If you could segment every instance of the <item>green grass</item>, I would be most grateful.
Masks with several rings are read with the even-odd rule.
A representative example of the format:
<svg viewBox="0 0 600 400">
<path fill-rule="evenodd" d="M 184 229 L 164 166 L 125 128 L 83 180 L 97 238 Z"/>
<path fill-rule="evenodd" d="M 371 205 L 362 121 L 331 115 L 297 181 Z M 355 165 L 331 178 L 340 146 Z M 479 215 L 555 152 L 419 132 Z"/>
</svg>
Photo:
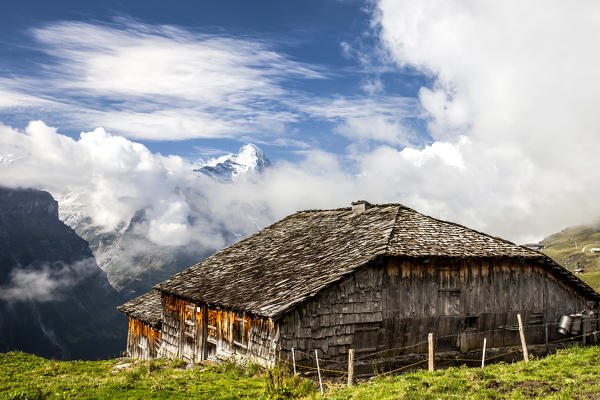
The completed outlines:
<svg viewBox="0 0 600 400">
<path fill-rule="evenodd" d="M 94 361 L 53 361 L 22 353 L 0 353 L 0 399 L 226 399 L 249 398 L 269 399 L 300 398 L 320 398 L 315 383 L 306 379 L 290 376 L 284 371 L 278 369 L 266 371 L 254 365 L 243 367 L 232 364 L 210 367 L 186 369 L 176 362 L 161 360 L 134 363 L 129 367 L 115 372 L 114 366 L 126 362 L 122 360 Z M 351 388 L 333 383 L 327 385 L 325 398 L 338 400 L 347 399 L 520 399 L 538 398 L 557 399 L 583 399 L 600 398 L 600 347 L 573 347 L 546 358 L 528 363 L 499 364 L 478 368 L 456 367 L 430 373 L 422 370 L 389 377 L 379 377 Z"/>
<path fill-rule="evenodd" d="M 315 386 L 312 382 L 299 378 L 290 377 L 282 371 L 272 370 L 270 374 L 254 365 L 243 367 L 232 364 L 226 364 L 214 367 L 197 367 L 189 369 L 177 361 L 159 360 L 133 363 L 130 367 L 115 371 L 115 366 L 127 362 L 122 360 L 92 361 L 56 361 L 48 360 L 24 353 L 0 353 L 0 399 L 217 399 L 262 398 L 269 399 L 303 397 L 315 394 Z"/>
<path fill-rule="evenodd" d="M 560 351 L 556 354 L 541 360 L 536 360 L 529 363 L 499 364 L 487 366 L 483 369 L 462 367 L 443 370 L 432 373 L 425 371 L 419 371 L 393 377 L 377 378 L 372 382 L 349 388 L 330 391 L 327 396 L 332 399 L 366 399 L 370 400 L 389 399 L 524 399 L 534 398 L 561 399 L 588 399 L 597 397 L 600 393 L 600 347 L 580 348 L 576 347 Z"/>
</svg>

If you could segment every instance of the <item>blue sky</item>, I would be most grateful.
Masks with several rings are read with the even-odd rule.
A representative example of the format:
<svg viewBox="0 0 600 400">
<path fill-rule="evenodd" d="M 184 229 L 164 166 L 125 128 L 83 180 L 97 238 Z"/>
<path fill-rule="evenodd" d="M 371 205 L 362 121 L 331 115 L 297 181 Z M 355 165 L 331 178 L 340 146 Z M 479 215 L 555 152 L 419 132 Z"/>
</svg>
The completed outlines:
<svg viewBox="0 0 600 400">
<path fill-rule="evenodd" d="M 148 146 L 152 151 L 192 158 L 209 156 L 219 152 L 234 151 L 245 142 L 257 142 L 274 159 L 297 159 L 298 151 L 315 148 L 342 155 L 352 143 L 369 148 L 373 139 L 340 132 L 348 114 L 357 108 L 368 112 L 364 119 L 378 118 L 390 129 L 410 131 L 410 138 L 402 131 L 395 138 L 381 137 L 374 142 L 392 142 L 397 145 L 427 143 L 429 139 L 416 104 L 410 104 L 410 98 L 415 100 L 420 88 L 428 83 L 426 76 L 410 68 L 401 68 L 387 60 L 378 45 L 377 29 L 372 26 L 374 4 L 355 1 L 326 1 L 294 2 L 266 1 L 257 2 L 237 1 L 206 2 L 120 1 L 87 2 L 73 1 L 39 2 L 41 1 L 7 2 L 0 17 L 0 78 L 30 81 L 11 90 L 62 104 L 19 105 L 0 109 L 0 122 L 22 129 L 30 120 L 40 119 L 73 137 L 102 125 L 112 133 L 128 136 Z M 146 45 L 165 37 L 165 24 L 181 31 L 168 36 L 174 46 L 184 36 L 228 39 L 243 42 L 224 44 L 226 51 L 251 43 L 259 44 L 261 51 L 272 51 L 282 58 L 281 62 L 297 64 L 270 81 L 273 90 L 262 92 L 256 87 L 256 93 L 242 93 L 244 100 L 268 108 L 260 118 L 250 109 L 228 117 L 230 126 L 215 132 L 203 132 L 202 123 L 197 127 L 199 139 L 191 132 L 180 138 L 177 126 L 171 126 L 152 136 L 121 129 L 129 116 L 113 116 L 107 127 L 104 117 L 83 116 L 89 111 L 112 114 L 122 112 L 145 114 L 150 109 L 159 112 L 165 103 L 146 97 L 141 104 L 132 98 L 143 94 L 135 89 L 112 93 L 87 86 L 74 90 L 70 82 L 84 79 L 85 72 L 69 70 L 104 51 L 114 51 L 108 33 L 122 33 L 133 28 L 132 36 L 148 35 Z M 88 47 L 81 60 L 69 59 L 70 54 L 60 54 L 61 45 L 66 43 L 73 47 Z M 205 105 L 207 113 L 219 114 L 229 106 L 220 100 Z M 258 59 L 249 69 L 268 70 L 281 67 L 269 65 L 270 59 Z M 187 117 L 174 106 L 169 120 Z M 86 43 L 75 43 L 77 35 L 91 35 Z M 292 70 L 296 66 L 313 72 L 296 74 Z M 337 109 L 324 110 L 337 100 Z M 85 27 L 77 31 L 76 23 L 84 23 Z M 172 68 L 181 60 L 174 56 Z M 265 119 L 257 124 L 251 121 L 257 118 Z M 175 93 L 175 101 L 181 100 L 180 93 Z M 194 57 L 204 57 L 201 49 Z M 193 102 L 194 96 L 186 96 L 186 100 Z M 322 110 L 307 110 L 308 105 Z M 184 108 L 193 108 L 194 104 L 186 104 Z M 204 90 L 199 81 L 198 92 Z M 55 33 L 61 25 L 64 31 Z"/>
<path fill-rule="evenodd" d="M 154 207 L 158 226 L 172 223 L 174 212 L 184 228 L 192 205 L 180 198 L 181 187 L 196 188 L 197 180 L 190 172 L 199 165 L 195 161 L 235 151 L 250 141 L 262 147 L 275 164 L 261 180 L 211 188 L 211 215 L 231 216 L 232 210 L 253 211 L 257 222 L 247 232 L 299 209 L 340 207 L 360 198 L 378 202 L 399 202 L 436 217 L 447 219 L 520 242 L 530 241 L 569 226 L 597 219 L 600 188 L 593 172 L 600 167 L 598 152 L 600 78 L 600 55 L 595 50 L 600 32 L 600 2 L 589 0 L 567 3 L 560 0 L 507 1 L 421 0 L 218 2 L 111 1 L 95 2 L 39 1 L 5 2 L 0 17 L 0 185 L 39 187 L 63 198 L 73 192 L 84 193 L 98 224 L 124 222 L 140 207 Z"/>
</svg>

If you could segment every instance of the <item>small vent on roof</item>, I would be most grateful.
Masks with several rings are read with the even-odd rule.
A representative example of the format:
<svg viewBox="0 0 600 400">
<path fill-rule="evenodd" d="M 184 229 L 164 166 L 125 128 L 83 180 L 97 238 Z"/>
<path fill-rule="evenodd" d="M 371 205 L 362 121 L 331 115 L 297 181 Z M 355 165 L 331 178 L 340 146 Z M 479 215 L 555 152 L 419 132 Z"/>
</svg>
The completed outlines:
<svg viewBox="0 0 600 400">
<path fill-rule="evenodd" d="M 364 200 L 359 200 L 351 203 L 352 205 L 352 209 L 353 213 L 358 213 L 363 212 L 367 210 L 373 206 L 368 202 Z"/>
</svg>

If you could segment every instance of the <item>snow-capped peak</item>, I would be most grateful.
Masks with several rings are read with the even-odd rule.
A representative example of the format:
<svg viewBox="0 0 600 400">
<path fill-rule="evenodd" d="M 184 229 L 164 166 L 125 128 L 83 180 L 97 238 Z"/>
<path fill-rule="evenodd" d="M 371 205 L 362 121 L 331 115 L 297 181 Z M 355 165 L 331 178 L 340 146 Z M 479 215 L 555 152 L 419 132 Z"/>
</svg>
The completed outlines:
<svg viewBox="0 0 600 400">
<path fill-rule="evenodd" d="M 228 154 L 209 161 L 202 167 L 193 171 L 204 173 L 219 180 L 228 181 L 236 181 L 242 176 L 251 173 L 262 173 L 264 169 L 271 165 L 270 161 L 259 147 L 253 144 L 247 144 L 242 146 L 237 154 Z"/>
</svg>

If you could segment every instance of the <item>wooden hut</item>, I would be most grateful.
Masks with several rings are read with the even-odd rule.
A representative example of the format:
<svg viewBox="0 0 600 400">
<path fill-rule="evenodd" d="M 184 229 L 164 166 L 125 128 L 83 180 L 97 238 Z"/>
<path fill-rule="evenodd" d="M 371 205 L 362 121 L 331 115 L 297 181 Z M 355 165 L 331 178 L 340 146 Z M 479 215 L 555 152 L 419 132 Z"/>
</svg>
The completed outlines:
<svg viewBox="0 0 600 400">
<path fill-rule="evenodd" d="M 161 339 L 161 317 L 162 309 L 160 292 L 154 290 L 125 303 L 117 308 L 129 316 L 129 326 L 127 340 L 127 352 L 130 357 L 145 360 L 157 358 Z"/>
<path fill-rule="evenodd" d="M 354 348 L 358 357 L 374 352 L 413 346 L 387 353 L 394 356 L 424 351 L 426 346 L 414 346 L 426 339 L 429 331 L 437 335 L 436 351 L 448 354 L 459 354 L 481 346 L 482 336 L 477 332 L 485 332 L 489 348 L 503 348 L 519 344 L 516 316 L 519 312 L 525 321 L 528 344 L 545 343 L 545 325 L 558 322 L 561 315 L 587 310 L 596 314 L 600 295 L 579 279 L 543 254 L 459 225 L 426 216 L 400 204 L 374 205 L 361 201 L 342 209 L 300 211 L 226 248 L 154 287 L 161 292 L 162 321 L 160 355 L 196 362 L 212 356 L 239 357 L 270 365 L 279 358 L 291 359 L 291 348 L 298 349 L 298 360 L 315 351 L 330 362 L 345 360 L 349 349 Z M 549 341 L 562 337 L 551 327 Z"/>
</svg>

